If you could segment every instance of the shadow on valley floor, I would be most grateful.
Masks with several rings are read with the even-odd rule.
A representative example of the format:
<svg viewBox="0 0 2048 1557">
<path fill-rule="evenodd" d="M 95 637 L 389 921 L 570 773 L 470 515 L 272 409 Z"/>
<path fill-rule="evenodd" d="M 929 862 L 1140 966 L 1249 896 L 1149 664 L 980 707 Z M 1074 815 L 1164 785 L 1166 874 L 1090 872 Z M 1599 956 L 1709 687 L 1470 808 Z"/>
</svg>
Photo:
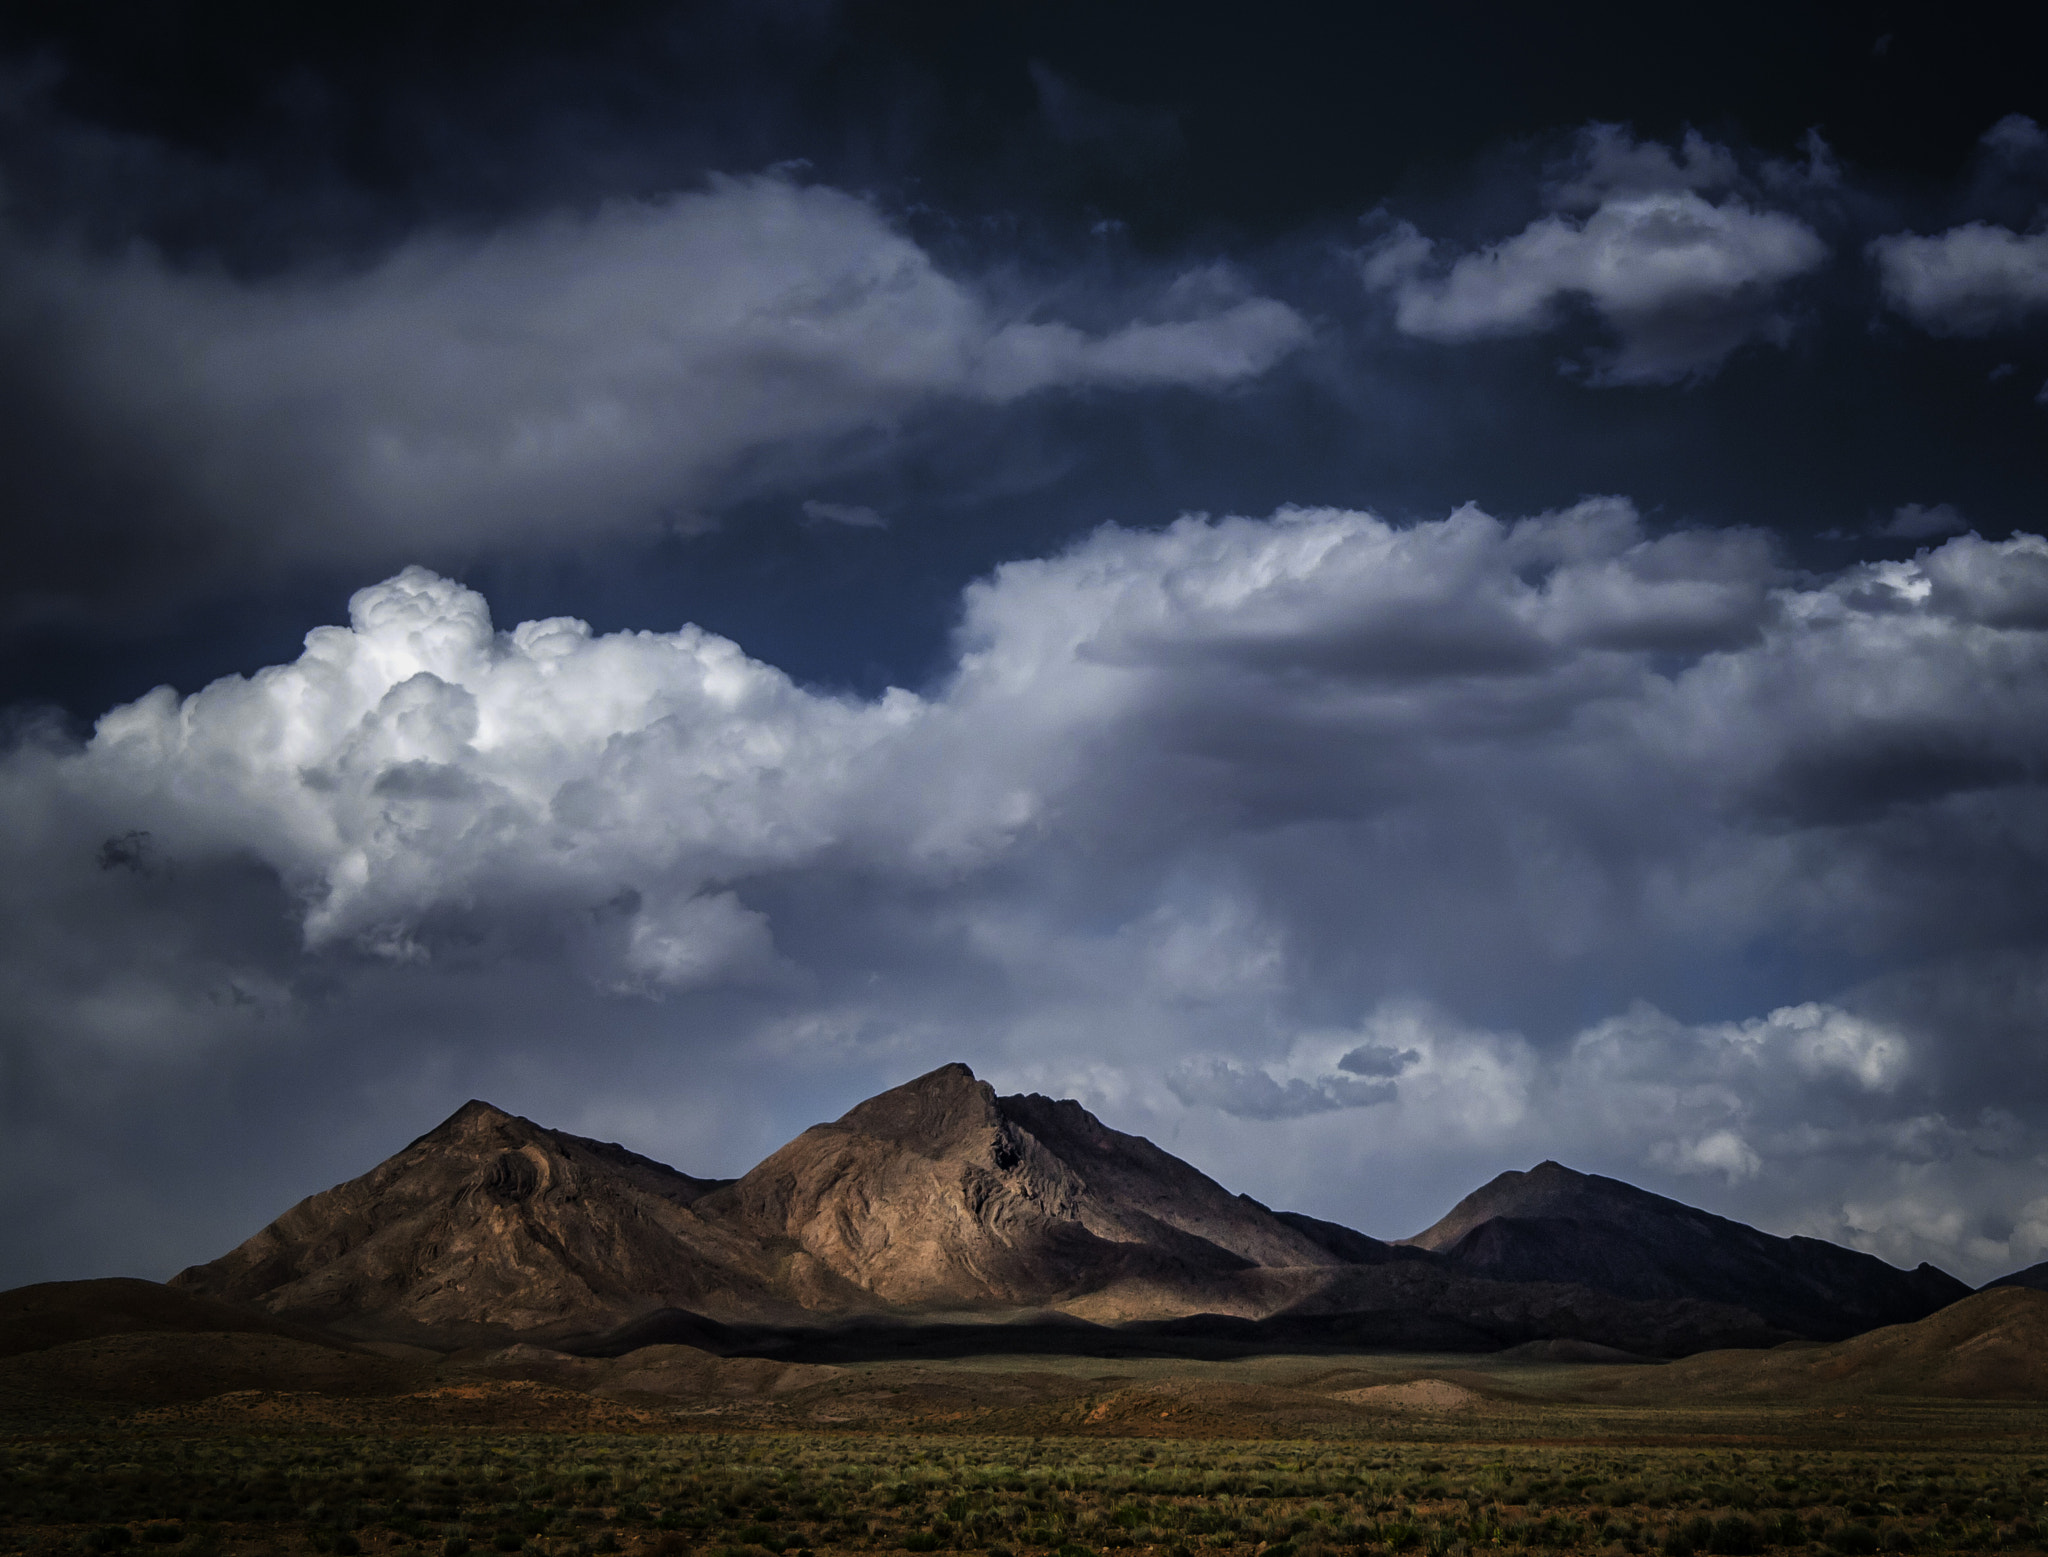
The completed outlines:
<svg viewBox="0 0 2048 1557">
<path fill-rule="evenodd" d="M 823 1364 L 992 1356 L 1150 1357 L 1207 1360 L 1320 1351 L 1458 1352 L 1485 1353 L 1502 1349 L 1500 1334 L 1449 1318 L 1409 1312 L 1360 1313 L 1251 1319 L 1211 1314 L 1103 1326 L 1057 1313 L 1005 1323 L 860 1321 L 809 1328 L 725 1324 L 681 1309 L 662 1309 L 586 1342 L 565 1344 L 564 1350 L 586 1357 L 618 1357 L 651 1345 L 687 1345 L 721 1356 L 756 1356 Z"/>
<path fill-rule="evenodd" d="M 527 1344 L 438 1353 L 392 1343 L 285 1332 L 261 1314 L 232 1330 L 237 1311 L 138 1283 L 93 1283 L 83 1291 L 21 1290 L 0 1300 L 0 1429 L 15 1431 L 214 1431 L 479 1429 L 672 1432 L 745 1429 L 1253 1439 L 1427 1437 L 1508 1442 L 1848 1442 L 1887 1437 L 2003 1438 L 2048 1430 L 2048 1293 L 2007 1287 L 1977 1295 L 1924 1320 L 1825 1346 L 1807 1342 L 1654 1363 L 1580 1342 L 1543 1342 L 1495 1351 L 1259 1346 L 1234 1350 L 1209 1336 L 1137 1335 L 1073 1323 L 872 1329 L 762 1356 L 664 1340 L 589 1356 Z M 728 1349 L 748 1337 L 697 1331 Z"/>
</svg>

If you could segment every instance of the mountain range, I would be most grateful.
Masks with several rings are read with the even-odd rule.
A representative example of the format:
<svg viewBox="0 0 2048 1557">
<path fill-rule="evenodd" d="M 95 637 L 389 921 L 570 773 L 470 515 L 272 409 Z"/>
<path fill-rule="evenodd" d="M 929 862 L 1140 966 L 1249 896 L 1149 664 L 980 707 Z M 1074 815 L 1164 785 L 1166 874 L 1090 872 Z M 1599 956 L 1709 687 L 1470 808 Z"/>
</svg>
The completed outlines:
<svg viewBox="0 0 2048 1557">
<path fill-rule="evenodd" d="M 931 1072 L 806 1131 L 738 1180 L 696 1178 L 612 1144 L 579 1138 L 474 1102 L 367 1174 L 303 1201 L 233 1251 L 173 1278 L 177 1291 L 361 1340 L 451 1348 L 521 1341 L 599 1356 L 675 1341 L 713 1351 L 822 1356 L 927 1343 L 1004 1349 L 1311 1345 L 1481 1351 L 1536 1341 L 1591 1343 L 1649 1356 L 1842 1337 L 1924 1317 L 1969 1294 L 1967 1285 L 1926 1264 L 1911 1272 L 1818 1239 L 1776 1237 L 1621 1183 L 1549 1163 L 1494 1179 L 1417 1237 L 1393 1243 L 1235 1194 L 1147 1140 L 1109 1128 L 1074 1101 L 1000 1095 L 957 1063 Z"/>
</svg>

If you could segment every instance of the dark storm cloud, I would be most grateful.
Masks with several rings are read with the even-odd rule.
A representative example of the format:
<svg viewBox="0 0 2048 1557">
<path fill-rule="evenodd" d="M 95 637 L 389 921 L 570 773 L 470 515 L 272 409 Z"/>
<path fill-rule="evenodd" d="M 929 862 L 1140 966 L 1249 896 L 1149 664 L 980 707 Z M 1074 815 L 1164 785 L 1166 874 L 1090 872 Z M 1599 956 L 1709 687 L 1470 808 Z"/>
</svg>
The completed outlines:
<svg viewBox="0 0 2048 1557">
<path fill-rule="evenodd" d="M 210 566 L 273 574 L 295 563 L 371 563 L 636 530 L 704 527 L 738 461 L 771 450 L 794 477 L 810 448 L 903 419 L 934 399 L 1003 405 L 1045 390 L 1178 384 L 1217 389 L 1258 376 L 1308 338 L 1294 311 L 1206 276 L 1198 287 L 1165 288 L 1152 313 L 1093 333 L 1004 304 L 949 276 L 866 201 L 775 177 L 717 180 L 703 191 L 533 219 L 480 236 L 420 233 L 367 268 L 341 275 L 293 272 L 249 283 L 215 270 L 178 268 L 145 251 L 112 259 L 17 243 L 6 259 L 16 332 L 51 341 L 43 366 L 78 419 L 118 430 L 140 474 L 171 498 L 132 522 L 195 535 Z"/>
</svg>

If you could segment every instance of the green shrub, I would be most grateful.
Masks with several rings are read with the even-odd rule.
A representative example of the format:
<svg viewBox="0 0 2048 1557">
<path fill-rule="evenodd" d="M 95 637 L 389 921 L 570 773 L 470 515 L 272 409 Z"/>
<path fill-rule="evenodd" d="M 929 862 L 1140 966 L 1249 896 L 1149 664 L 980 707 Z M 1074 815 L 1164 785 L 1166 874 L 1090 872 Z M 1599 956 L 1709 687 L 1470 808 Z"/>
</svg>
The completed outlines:
<svg viewBox="0 0 2048 1557">
<path fill-rule="evenodd" d="M 1828 1542 L 1830 1548 L 1853 1557 L 1866 1557 L 1879 1551 L 1880 1546 L 1877 1534 L 1866 1525 L 1859 1523 L 1849 1523 L 1836 1528 L 1830 1535 Z"/>
<path fill-rule="evenodd" d="M 1707 1547 L 1713 1535 L 1714 1522 L 1702 1515 L 1696 1515 L 1668 1531 L 1662 1543 L 1662 1550 L 1669 1557 L 1689 1557 Z"/>
<path fill-rule="evenodd" d="M 1706 1543 L 1707 1551 L 1721 1557 L 1754 1557 L 1765 1549 L 1764 1533 L 1754 1521 L 1737 1513 L 1713 1522 Z"/>
</svg>

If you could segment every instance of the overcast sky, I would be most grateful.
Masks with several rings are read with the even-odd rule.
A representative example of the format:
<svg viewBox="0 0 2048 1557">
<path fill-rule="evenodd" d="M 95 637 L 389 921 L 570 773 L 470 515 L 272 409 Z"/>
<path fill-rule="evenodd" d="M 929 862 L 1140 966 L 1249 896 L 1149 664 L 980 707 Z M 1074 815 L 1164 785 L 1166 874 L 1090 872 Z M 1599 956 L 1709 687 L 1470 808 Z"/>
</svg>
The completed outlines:
<svg viewBox="0 0 2048 1557">
<path fill-rule="evenodd" d="M 218 1254 L 301 1196 L 371 1167 L 472 1096 L 711 1175 L 737 1174 L 803 1127 L 941 1062 L 1083 1103 L 1266 1202 L 1402 1237 L 1492 1174 L 1552 1157 L 1751 1221 L 1985 1279 L 2048 1257 L 2048 102 L 2037 35 L 1943 7 L 1881 7 L 1860 27 L 1786 5 L 1541 22 L 1521 7 L 1222 11 L 1069 5 L 235 5 L 16 7 L 0 38 L 0 1166 L 11 1211 L 0 1282 L 171 1271 Z"/>
</svg>

